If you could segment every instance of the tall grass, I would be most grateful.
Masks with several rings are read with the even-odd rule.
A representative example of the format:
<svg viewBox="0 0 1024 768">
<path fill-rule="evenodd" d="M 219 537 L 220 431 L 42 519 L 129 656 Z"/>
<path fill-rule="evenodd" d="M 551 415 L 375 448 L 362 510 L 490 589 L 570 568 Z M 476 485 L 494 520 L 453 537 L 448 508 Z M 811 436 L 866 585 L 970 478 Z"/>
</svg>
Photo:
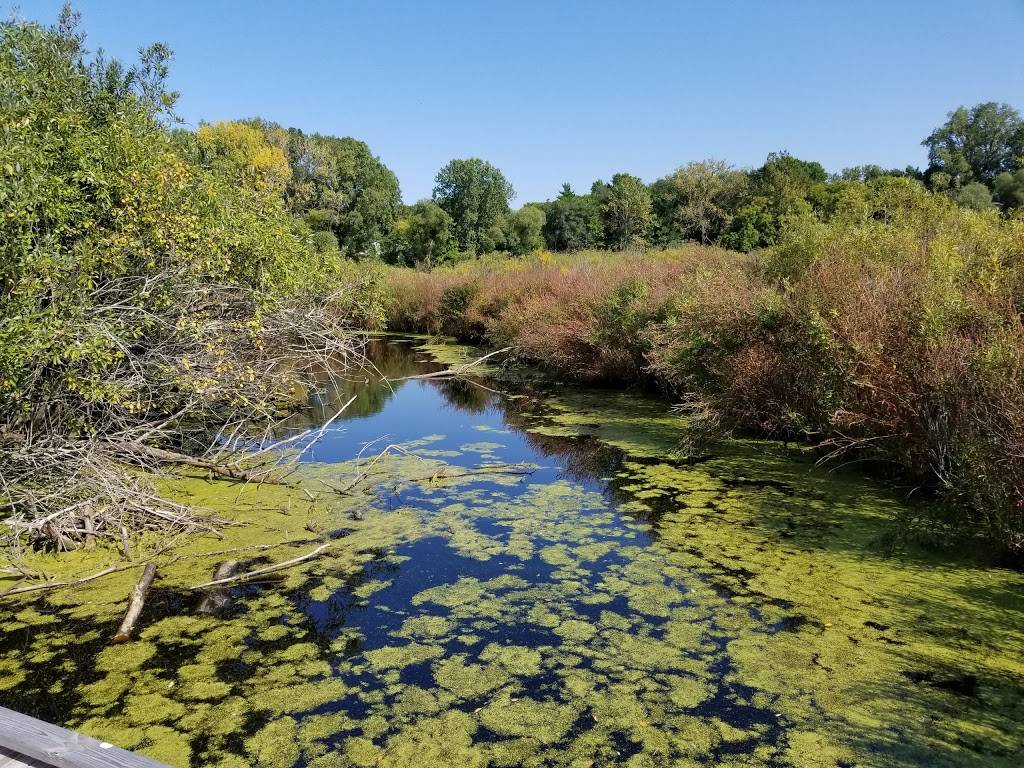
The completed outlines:
<svg viewBox="0 0 1024 768">
<path fill-rule="evenodd" d="M 862 208 L 823 224 L 812 218 L 793 220 L 777 248 L 751 255 L 694 247 L 642 254 L 581 253 L 565 256 L 539 255 L 527 260 L 482 260 L 428 273 L 394 269 L 388 277 L 393 296 L 388 325 L 394 329 L 450 334 L 479 343 L 514 347 L 520 357 L 563 377 L 625 384 L 646 378 L 689 407 L 696 423 L 814 442 L 831 458 L 864 458 L 882 462 L 941 498 L 913 527 L 950 544 L 977 538 L 1020 556 L 1024 547 L 1024 221 L 968 211 L 907 184 L 882 189 Z"/>
</svg>

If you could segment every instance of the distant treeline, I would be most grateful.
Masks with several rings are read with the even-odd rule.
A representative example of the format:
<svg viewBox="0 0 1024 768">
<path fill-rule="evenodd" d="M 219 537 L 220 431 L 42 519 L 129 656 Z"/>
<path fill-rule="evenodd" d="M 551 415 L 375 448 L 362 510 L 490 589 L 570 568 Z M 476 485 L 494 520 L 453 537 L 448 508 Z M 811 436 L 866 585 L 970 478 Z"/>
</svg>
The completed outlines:
<svg viewBox="0 0 1024 768">
<path fill-rule="evenodd" d="M 596 248 L 663 247 L 688 242 L 717 245 L 745 252 L 777 244 L 788 221 L 809 217 L 825 223 L 867 203 L 876 187 L 892 179 L 903 179 L 949 197 L 965 208 L 1010 214 L 1024 205 L 1024 118 L 1009 105 L 991 102 L 957 109 L 922 142 L 929 150 L 928 168 L 885 169 L 877 165 L 858 166 L 830 175 L 820 163 L 800 159 L 784 151 L 771 153 L 760 167 L 747 171 L 717 160 L 694 161 L 649 184 L 628 173 L 616 173 L 609 182 L 598 180 L 582 195 L 565 183 L 554 200 L 526 204 L 513 212 L 514 189 L 499 169 L 478 158 L 451 160 L 437 175 L 432 199 L 403 206 L 396 176 L 360 140 L 306 134 L 257 119 L 243 121 L 261 130 L 268 142 L 285 152 L 292 175 L 284 193 L 290 207 L 312 229 L 318 249 L 337 249 L 352 258 L 379 257 L 393 264 L 432 266 L 499 250 L 517 256 L 543 249 L 562 252 Z"/>
</svg>

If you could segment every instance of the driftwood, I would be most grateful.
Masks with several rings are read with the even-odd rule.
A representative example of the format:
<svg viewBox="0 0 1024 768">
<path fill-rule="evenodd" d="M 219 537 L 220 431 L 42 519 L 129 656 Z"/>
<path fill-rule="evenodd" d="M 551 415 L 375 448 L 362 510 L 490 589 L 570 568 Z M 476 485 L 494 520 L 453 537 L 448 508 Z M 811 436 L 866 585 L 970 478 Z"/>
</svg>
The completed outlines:
<svg viewBox="0 0 1024 768">
<path fill-rule="evenodd" d="M 330 541 L 319 546 L 307 554 L 279 563 L 255 569 L 244 573 L 217 579 L 192 587 L 192 591 L 238 582 L 256 576 L 282 570 L 312 559 L 331 546 Z"/>
<path fill-rule="evenodd" d="M 429 379 L 452 378 L 464 375 L 472 369 L 488 359 L 501 354 L 509 352 L 514 348 L 507 347 L 493 351 L 467 363 L 451 368 L 440 371 L 414 375 L 388 380 L 391 381 L 420 380 Z"/>
<path fill-rule="evenodd" d="M 128 610 L 117 632 L 110 641 L 114 644 L 125 643 L 129 641 L 143 608 L 148 591 L 156 575 L 157 567 L 155 563 L 149 562 L 146 566 L 142 577 L 133 589 Z"/>
<path fill-rule="evenodd" d="M 228 592 L 222 584 L 210 588 L 200 603 L 198 613 L 205 615 L 219 615 L 223 614 L 228 605 L 230 598 Z M 237 560 L 229 560 L 220 564 L 215 571 L 213 581 L 218 582 L 233 576 L 239 565 Z"/>
<path fill-rule="evenodd" d="M 4 592 L 0 593 L 0 597 L 4 597 L 38 591 L 44 591 L 67 587 L 77 586 L 114 573 L 132 568 L 139 567 L 142 563 L 130 563 L 111 566 L 91 575 L 70 581 L 54 581 L 22 587 L 9 589 Z"/>
<path fill-rule="evenodd" d="M 495 465 L 467 469 L 459 472 L 446 472 L 445 466 L 433 474 L 409 479 L 408 482 L 432 482 L 463 477 L 492 474 L 523 475 L 532 475 L 540 468 L 523 465 Z"/>
<path fill-rule="evenodd" d="M 287 482 L 272 476 L 270 467 L 257 470 L 249 470 L 211 460 L 151 446 L 140 443 L 133 443 L 125 447 L 130 451 L 143 455 L 162 463 L 176 464 L 204 469 L 216 476 L 231 480 L 242 482 L 252 482 L 272 484 L 287 484 Z"/>
</svg>

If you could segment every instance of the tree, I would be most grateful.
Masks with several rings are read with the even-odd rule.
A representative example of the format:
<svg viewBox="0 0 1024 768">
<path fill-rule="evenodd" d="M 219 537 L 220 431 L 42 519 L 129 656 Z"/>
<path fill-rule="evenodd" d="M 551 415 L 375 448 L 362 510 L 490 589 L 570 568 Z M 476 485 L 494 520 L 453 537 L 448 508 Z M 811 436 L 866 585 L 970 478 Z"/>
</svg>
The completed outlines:
<svg viewBox="0 0 1024 768">
<path fill-rule="evenodd" d="M 453 260 L 457 252 L 457 245 L 452 235 L 453 223 L 451 218 L 447 213 L 431 200 L 421 200 L 406 210 L 398 219 L 393 230 L 385 243 L 385 257 L 392 263 L 410 266 L 421 264 L 428 268 Z"/>
<path fill-rule="evenodd" d="M 727 235 L 723 237 L 723 244 L 744 250 L 771 245 L 777 242 L 786 219 L 812 215 L 816 207 L 820 209 L 828 205 L 827 173 L 818 162 L 800 160 L 786 152 L 774 152 L 769 154 L 764 165 L 750 174 L 752 198 L 737 214 Z"/>
<path fill-rule="evenodd" d="M 556 199 L 544 205 L 546 219 L 543 229 L 543 234 L 546 246 L 554 251 L 575 251 L 601 246 L 604 241 L 604 230 L 600 206 L 591 195 L 575 195 L 570 185 L 565 183 Z"/>
<path fill-rule="evenodd" d="M 956 200 L 963 207 L 979 211 L 994 209 L 993 197 L 991 192 L 987 186 L 979 182 L 972 182 L 960 188 L 956 194 Z"/>
<path fill-rule="evenodd" d="M 931 133 L 922 143 L 928 150 L 929 158 L 928 179 L 934 189 L 958 189 L 974 181 L 990 186 L 1001 172 L 1011 172 L 1024 162 L 1024 121 L 1016 110 L 1005 104 L 985 102 L 968 109 L 962 106 L 949 113 L 947 121 Z"/>
<path fill-rule="evenodd" d="M 909 165 L 902 169 L 893 168 L 886 169 L 876 163 L 845 168 L 837 175 L 838 179 L 849 181 L 867 181 L 884 176 L 901 177 L 907 177 L 922 180 L 924 175 L 918 168 Z"/>
<path fill-rule="evenodd" d="M 455 236 L 461 248 L 472 253 L 480 253 L 493 250 L 496 245 L 494 229 L 509 212 L 509 204 L 515 195 L 513 187 L 505 178 L 501 171 L 486 161 L 476 158 L 452 160 L 437 173 L 432 199 L 453 219 Z"/>
<path fill-rule="evenodd" d="M 318 134 L 306 134 L 295 128 L 286 129 L 277 124 L 253 118 L 246 123 L 260 129 L 266 140 L 287 155 L 292 177 L 285 191 L 290 209 L 304 218 L 313 230 L 331 230 L 346 254 L 352 257 L 378 254 L 379 247 L 394 225 L 401 206 L 401 196 L 397 177 L 370 149 L 366 143 L 349 137 L 341 138 Z"/>
<path fill-rule="evenodd" d="M 1024 168 L 1013 173 L 1004 172 L 997 176 L 994 182 L 994 197 L 1004 211 L 1010 211 L 1024 207 Z"/>
<path fill-rule="evenodd" d="M 660 225 L 662 243 L 677 240 L 696 240 L 705 244 L 715 241 L 729 228 L 734 214 L 746 194 L 748 183 L 748 175 L 720 161 L 707 160 L 682 166 L 671 175 L 658 180 L 652 186 L 653 203 Z"/>
<path fill-rule="evenodd" d="M 631 246 L 644 243 L 653 222 L 651 193 L 639 178 L 626 173 L 618 173 L 613 176 L 611 184 L 604 185 L 597 181 L 594 188 L 600 201 L 604 221 L 606 241 L 610 247 L 621 249 Z"/>
<path fill-rule="evenodd" d="M 512 214 L 503 223 L 504 241 L 504 247 L 515 256 L 523 256 L 543 247 L 545 243 L 542 232 L 546 219 L 545 212 L 541 206 L 534 204 L 524 206 Z"/>
<path fill-rule="evenodd" d="M 200 159 L 210 167 L 232 178 L 237 184 L 254 186 L 272 195 L 283 195 L 292 175 L 288 161 L 281 149 L 269 143 L 259 129 L 243 123 L 231 121 L 222 121 L 203 125 L 195 133 Z"/>
</svg>

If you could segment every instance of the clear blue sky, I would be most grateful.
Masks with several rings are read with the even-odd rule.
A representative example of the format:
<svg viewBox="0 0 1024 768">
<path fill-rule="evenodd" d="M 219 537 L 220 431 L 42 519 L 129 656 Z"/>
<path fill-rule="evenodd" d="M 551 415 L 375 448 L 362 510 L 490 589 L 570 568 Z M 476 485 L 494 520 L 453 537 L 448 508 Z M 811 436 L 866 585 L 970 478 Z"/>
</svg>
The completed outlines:
<svg viewBox="0 0 1024 768">
<path fill-rule="evenodd" d="M 1024 110 L 1024 0 L 806 1 L 735 0 L 731 2 L 558 1 L 474 2 L 411 0 L 407 2 L 164 0 L 78 0 L 89 45 L 130 60 L 140 45 L 163 40 L 175 50 L 171 83 L 182 95 L 178 110 L 187 123 L 258 115 L 303 130 L 361 138 L 398 174 L 406 202 L 429 196 L 435 171 L 453 157 L 481 156 L 501 168 L 518 191 L 516 204 L 553 197 L 564 180 L 585 191 L 594 179 L 629 170 L 649 182 L 688 161 L 714 157 L 742 166 L 758 166 L 769 151 L 784 149 L 835 171 L 854 164 L 924 165 L 921 140 L 954 106 L 995 99 Z M 4 1 L 22 17 L 53 21 L 61 0 Z"/>
</svg>

